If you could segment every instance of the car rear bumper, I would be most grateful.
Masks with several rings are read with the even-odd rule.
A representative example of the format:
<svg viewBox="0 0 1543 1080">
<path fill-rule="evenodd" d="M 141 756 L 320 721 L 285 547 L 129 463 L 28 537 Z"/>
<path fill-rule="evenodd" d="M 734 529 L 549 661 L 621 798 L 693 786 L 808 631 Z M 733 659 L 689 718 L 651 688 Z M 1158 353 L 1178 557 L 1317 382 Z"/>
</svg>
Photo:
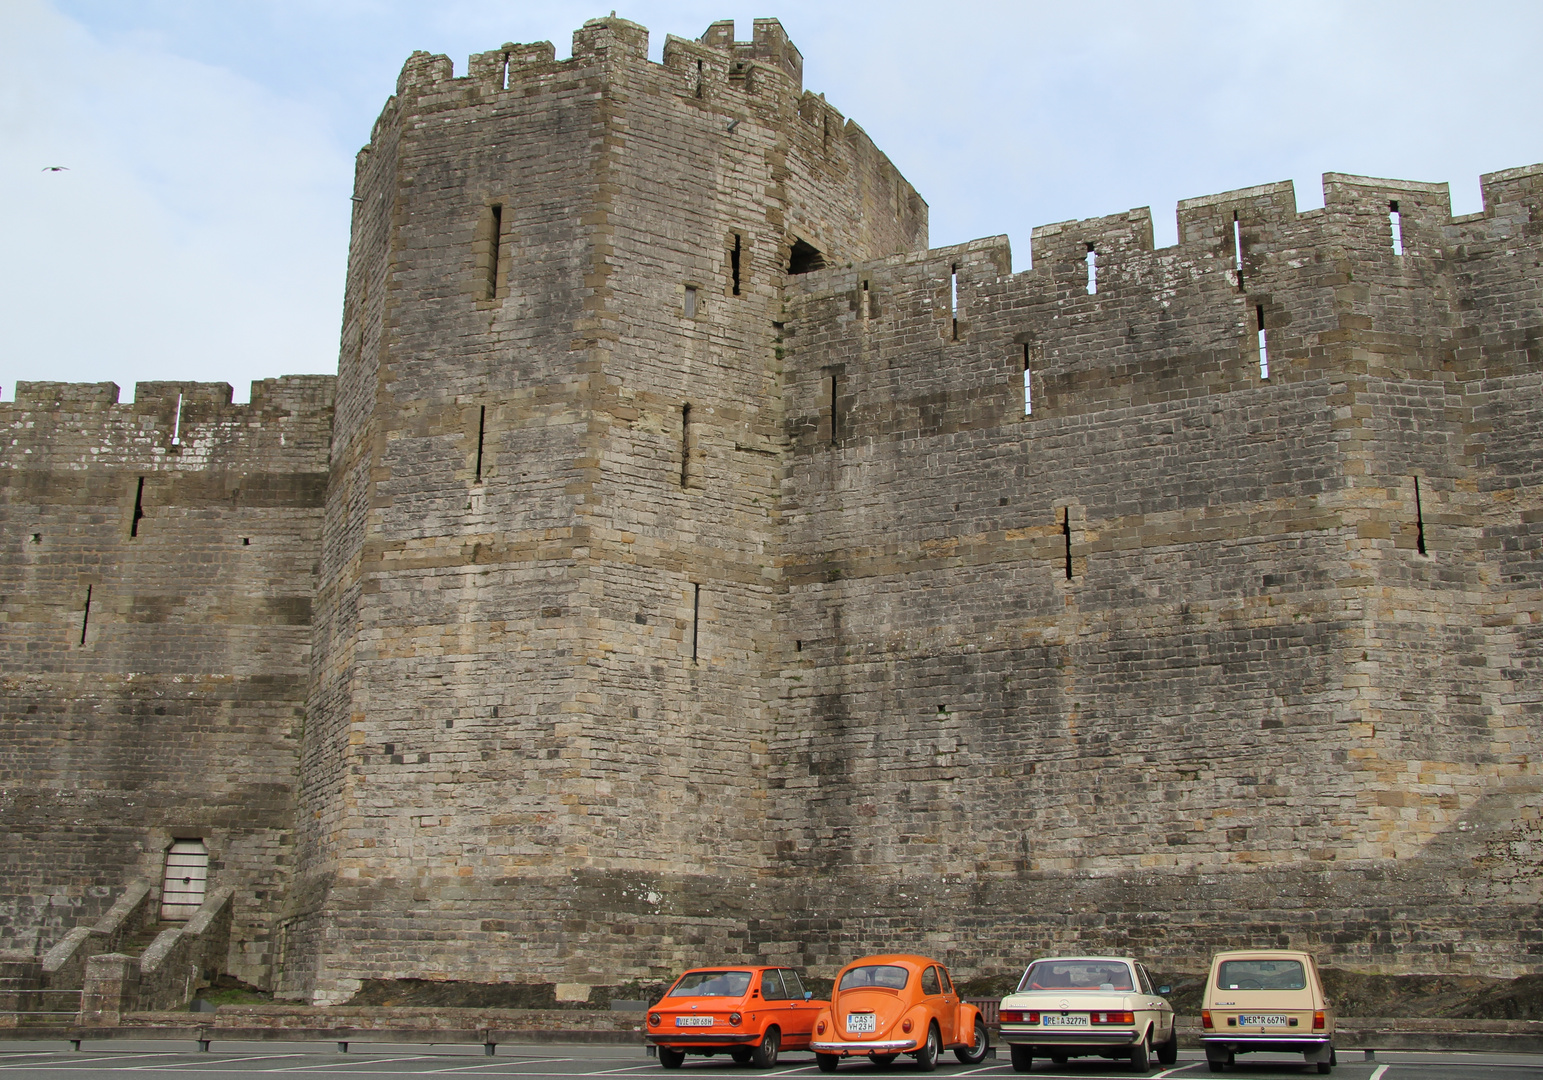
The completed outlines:
<svg viewBox="0 0 1543 1080">
<path fill-rule="evenodd" d="M 908 1038 L 897 1040 L 846 1041 L 812 1041 L 809 1048 L 816 1053 L 838 1055 L 911 1052 L 917 1049 L 917 1040 Z"/>
<path fill-rule="evenodd" d="M 1077 1046 L 1096 1047 L 1116 1047 L 1133 1045 L 1139 1040 L 1135 1029 L 1116 1029 L 1100 1030 L 1087 1028 L 1063 1031 L 1049 1031 L 1030 1028 L 1010 1029 L 1004 1026 L 1000 1030 L 1000 1040 L 1009 1044 L 1053 1048 L 1064 1048 Z"/>
<path fill-rule="evenodd" d="M 1230 1034 L 1203 1034 L 1201 1040 L 1209 1058 L 1224 1057 L 1228 1054 L 1262 1051 L 1273 1052 L 1302 1053 L 1310 1055 L 1309 1060 L 1329 1060 L 1331 1049 L 1331 1034 L 1319 1034 L 1298 1036 L 1267 1034 L 1250 1035 Z"/>
<path fill-rule="evenodd" d="M 758 1043 L 761 1034 L 757 1032 L 739 1033 L 709 1034 L 646 1034 L 647 1040 L 657 1045 L 689 1047 L 708 1045 L 717 1045 L 726 1046 Z"/>
</svg>

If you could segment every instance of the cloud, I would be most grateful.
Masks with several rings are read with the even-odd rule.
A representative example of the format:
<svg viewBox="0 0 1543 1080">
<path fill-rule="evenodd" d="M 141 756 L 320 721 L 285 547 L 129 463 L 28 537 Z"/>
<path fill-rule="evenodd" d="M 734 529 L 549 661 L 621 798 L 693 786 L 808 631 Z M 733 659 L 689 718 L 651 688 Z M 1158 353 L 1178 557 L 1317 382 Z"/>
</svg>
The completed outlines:
<svg viewBox="0 0 1543 1080">
<path fill-rule="evenodd" d="M 0 231 L 6 238 L 7 257 L 0 262 L 0 379 L 11 397 L 16 379 L 115 380 L 131 393 L 133 376 L 231 381 L 244 399 L 249 380 L 281 373 L 334 370 L 350 211 L 351 162 L 333 141 L 319 112 L 221 68 L 165 52 L 152 37 L 130 35 L 107 43 L 44 4 L 23 0 L 8 11 L 0 46 Z M 40 171 L 51 164 L 68 166 L 65 172 Z"/>
</svg>

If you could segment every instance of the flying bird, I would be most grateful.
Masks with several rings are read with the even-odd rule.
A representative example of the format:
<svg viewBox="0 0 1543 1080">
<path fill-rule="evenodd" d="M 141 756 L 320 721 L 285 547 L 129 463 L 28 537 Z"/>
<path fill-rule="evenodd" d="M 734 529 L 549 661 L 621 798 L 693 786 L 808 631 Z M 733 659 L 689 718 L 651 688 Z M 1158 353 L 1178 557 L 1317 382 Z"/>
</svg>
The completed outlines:
<svg viewBox="0 0 1543 1080">
<path fill-rule="evenodd" d="M 62 166 L 48 166 L 43 168 L 39 171 L 53 172 L 68 171 L 68 167 Z"/>
</svg>

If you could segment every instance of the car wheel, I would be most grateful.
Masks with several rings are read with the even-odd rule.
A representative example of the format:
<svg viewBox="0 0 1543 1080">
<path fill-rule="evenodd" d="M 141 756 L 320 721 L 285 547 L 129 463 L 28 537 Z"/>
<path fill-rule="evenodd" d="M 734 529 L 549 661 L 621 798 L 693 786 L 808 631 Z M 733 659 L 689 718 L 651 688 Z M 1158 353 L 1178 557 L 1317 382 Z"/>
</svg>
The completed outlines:
<svg viewBox="0 0 1543 1080">
<path fill-rule="evenodd" d="M 1050 1058 L 1053 1064 L 1059 1065 L 1063 1065 L 1067 1063 L 1069 1059 L 1068 1055 L 1062 1054 L 1052 1054 Z"/>
<path fill-rule="evenodd" d="M 661 1046 L 658 1050 L 658 1055 L 661 1066 L 667 1069 L 677 1069 L 681 1067 L 686 1056 L 684 1051 Z"/>
<path fill-rule="evenodd" d="M 869 1054 L 870 1059 L 876 1066 L 883 1067 L 887 1067 L 892 1064 L 898 1056 L 897 1054 Z"/>
<path fill-rule="evenodd" d="M 955 1058 L 960 1062 L 968 1065 L 977 1064 L 985 1059 L 988 1049 L 987 1032 L 983 1021 L 977 1016 L 974 1026 L 974 1036 L 970 1047 L 954 1049 Z"/>
<path fill-rule="evenodd" d="M 822 1073 L 832 1073 L 836 1071 L 839 1064 L 839 1055 L 816 1053 L 816 1062 L 819 1069 Z"/>
<path fill-rule="evenodd" d="M 1225 1062 L 1211 1058 L 1208 1062 L 1209 1071 L 1216 1073 L 1224 1072 Z"/>
<path fill-rule="evenodd" d="M 936 1024 L 929 1024 L 927 1036 L 922 1046 L 915 1054 L 917 1071 L 924 1072 L 930 1072 L 936 1070 L 940 1051 L 940 1036 Z"/>
<path fill-rule="evenodd" d="M 1032 1071 L 1033 1059 L 1032 1046 L 1011 1045 L 1010 1053 L 1012 1066 L 1015 1072 L 1026 1073 Z"/>
<path fill-rule="evenodd" d="M 736 1064 L 741 1065 L 745 1065 L 750 1062 L 752 1054 L 751 1048 L 745 1047 L 734 1047 L 729 1050 L 729 1054 Z"/>
<path fill-rule="evenodd" d="M 1131 1067 L 1135 1071 L 1141 1072 L 1149 1070 L 1150 1050 L 1150 1029 L 1130 1054 Z"/>
<path fill-rule="evenodd" d="M 768 1028 L 761 1041 L 753 1050 L 751 1054 L 751 1064 L 757 1068 L 770 1068 L 776 1064 L 780 1045 L 780 1033 L 778 1028 L 774 1026 Z"/>
<path fill-rule="evenodd" d="M 1179 1049 L 1176 1021 L 1171 1028 L 1169 1038 L 1159 1045 L 1157 1052 L 1158 1061 L 1161 1065 L 1170 1066 L 1176 1063 Z"/>
</svg>

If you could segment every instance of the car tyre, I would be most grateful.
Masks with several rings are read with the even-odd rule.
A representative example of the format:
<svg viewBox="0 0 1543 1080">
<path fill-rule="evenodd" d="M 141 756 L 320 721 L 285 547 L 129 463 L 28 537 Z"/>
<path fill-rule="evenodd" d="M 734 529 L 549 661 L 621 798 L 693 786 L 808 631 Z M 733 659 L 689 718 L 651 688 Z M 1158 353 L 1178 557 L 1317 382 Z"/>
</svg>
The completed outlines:
<svg viewBox="0 0 1543 1080">
<path fill-rule="evenodd" d="M 1131 1067 L 1133 1071 L 1142 1072 L 1148 1071 L 1151 1054 L 1150 1049 L 1150 1028 L 1135 1048 L 1131 1051 L 1130 1058 Z"/>
<path fill-rule="evenodd" d="M 922 1047 L 914 1054 L 918 1072 L 931 1072 L 936 1070 L 940 1053 L 940 1037 L 937 1026 L 933 1024 L 929 1024 L 927 1035 Z"/>
<path fill-rule="evenodd" d="M 1160 1065 L 1169 1066 L 1176 1064 L 1179 1048 L 1176 1021 L 1171 1027 L 1169 1038 L 1157 1047 L 1157 1057 Z"/>
<path fill-rule="evenodd" d="M 769 1068 L 775 1065 L 777 1061 L 780 1047 L 780 1032 L 777 1027 L 773 1026 L 767 1029 L 761 1041 L 751 1052 L 751 1062 L 754 1067 L 762 1069 Z"/>
<path fill-rule="evenodd" d="M 658 1056 L 661 1066 L 667 1069 L 677 1069 L 682 1066 L 686 1055 L 684 1051 L 661 1046 L 658 1050 Z"/>
<path fill-rule="evenodd" d="M 751 1061 L 752 1049 L 748 1047 L 734 1047 L 729 1050 L 729 1054 L 735 1063 L 742 1066 L 747 1064 Z"/>
<path fill-rule="evenodd" d="M 1010 1049 L 1011 1062 L 1014 1072 L 1027 1073 L 1032 1070 L 1033 1062 L 1033 1056 L 1032 1047 L 1019 1045 L 1012 1045 Z"/>
<path fill-rule="evenodd" d="M 873 1064 L 879 1067 L 887 1067 L 891 1065 L 898 1056 L 897 1054 L 875 1054 L 868 1055 Z"/>
<path fill-rule="evenodd" d="M 816 1053 L 816 1062 L 819 1069 L 822 1073 L 832 1073 L 836 1071 L 839 1064 L 839 1055 L 831 1054 Z"/>
<path fill-rule="evenodd" d="M 960 1063 L 970 1065 L 977 1064 L 985 1059 L 989 1046 L 985 1024 L 981 1018 L 977 1016 L 974 1025 L 974 1035 L 971 1045 L 966 1048 L 958 1048 L 954 1050 L 954 1055 Z"/>
</svg>

